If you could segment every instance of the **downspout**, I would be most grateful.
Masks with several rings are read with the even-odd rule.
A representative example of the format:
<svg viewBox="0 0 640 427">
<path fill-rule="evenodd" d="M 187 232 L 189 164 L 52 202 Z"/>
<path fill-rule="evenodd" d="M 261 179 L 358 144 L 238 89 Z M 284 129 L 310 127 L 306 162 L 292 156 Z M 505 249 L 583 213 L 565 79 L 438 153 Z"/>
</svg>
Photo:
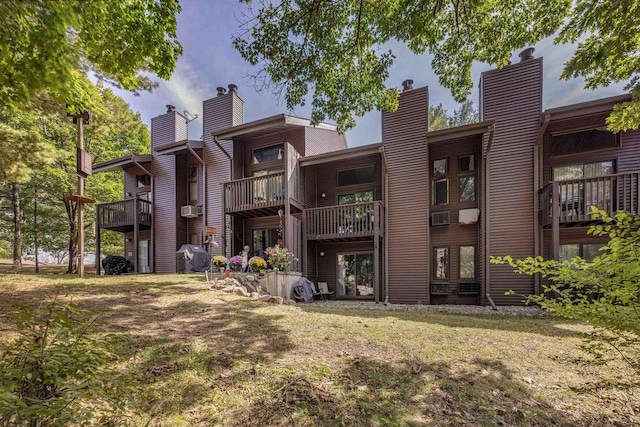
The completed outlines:
<svg viewBox="0 0 640 427">
<path fill-rule="evenodd" d="M 229 181 L 232 181 L 233 177 L 233 160 L 232 156 L 228 153 L 220 143 L 217 137 L 212 133 L 214 143 L 229 160 Z M 224 239 L 223 246 L 223 252 L 227 251 L 226 250 L 226 243 L 227 239 L 226 232 L 226 216 L 223 211 L 221 227 L 224 231 L 223 239 Z M 225 198 L 224 190 L 223 186 L 222 193 L 222 197 Z"/>
<path fill-rule="evenodd" d="M 490 264 L 489 260 L 490 254 L 490 197 L 489 182 L 490 178 L 489 157 L 491 147 L 494 135 L 495 125 L 490 125 L 489 130 L 489 136 L 487 146 L 484 157 L 485 161 L 485 179 L 484 183 L 485 187 L 485 210 L 484 214 L 485 220 L 485 243 L 486 247 L 485 260 L 486 293 L 485 295 L 494 310 L 498 309 L 491 296 L 490 289 Z"/>
<path fill-rule="evenodd" d="M 539 214 L 540 206 L 540 189 L 542 186 L 542 169 L 543 155 L 542 151 L 543 147 L 543 138 L 551 118 L 550 114 L 545 114 L 544 119 L 538 134 L 534 147 L 534 210 L 535 214 L 534 223 L 534 256 L 541 256 L 541 238 Z M 540 283 L 541 279 L 539 273 L 534 276 L 534 293 L 539 296 L 540 290 Z"/>
<path fill-rule="evenodd" d="M 384 232 L 384 243 L 383 245 L 384 249 L 383 253 L 384 257 L 384 306 L 388 305 L 389 296 L 388 287 L 389 280 L 388 279 L 389 275 L 388 270 L 388 231 L 389 227 L 388 202 L 388 172 L 386 159 L 384 151 L 384 147 L 381 147 L 379 151 L 381 153 L 383 166 L 383 201 L 385 209 Z"/>
</svg>

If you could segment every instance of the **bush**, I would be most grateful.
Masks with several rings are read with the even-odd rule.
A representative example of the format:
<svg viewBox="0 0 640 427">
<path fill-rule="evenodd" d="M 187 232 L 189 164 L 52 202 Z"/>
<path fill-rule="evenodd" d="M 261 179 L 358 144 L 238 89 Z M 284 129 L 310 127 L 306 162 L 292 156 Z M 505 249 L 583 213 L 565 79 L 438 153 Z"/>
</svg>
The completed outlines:
<svg viewBox="0 0 640 427">
<path fill-rule="evenodd" d="M 228 260 L 225 256 L 219 255 L 215 255 L 212 260 L 213 264 L 217 267 L 223 268 L 227 266 L 228 262 Z"/>
<path fill-rule="evenodd" d="M 20 305 L 16 314 L 18 338 L 13 341 L 0 344 L 0 425 L 25 426 L 44 426 L 100 424 L 126 424 L 124 413 L 132 385 L 126 375 L 111 367 L 117 359 L 110 350 L 109 337 L 97 338 L 97 331 L 94 327 L 95 317 L 71 304 L 61 302 L 56 295 L 43 307 L 36 308 Z"/>
<path fill-rule="evenodd" d="M 588 262 L 578 257 L 568 261 L 545 260 L 541 257 L 530 257 L 523 260 L 514 260 L 509 256 L 492 258 L 491 263 L 508 263 L 517 273 L 531 275 L 540 274 L 543 279 L 543 295 L 529 295 L 525 302 L 538 304 L 544 309 L 563 317 L 582 320 L 592 325 L 595 329 L 586 336 L 584 348 L 596 357 L 596 361 L 605 361 L 614 354 L 620 356 L 639 373 L 640 370 L 640 217 L 633 217 L 619 211 L 613 218 L 592 206 L 592 219 L 602 222 L 589 228 L 588 234 L 596 236 L 608 236 L 610 240 L 593 262 Z"/>
</svg>

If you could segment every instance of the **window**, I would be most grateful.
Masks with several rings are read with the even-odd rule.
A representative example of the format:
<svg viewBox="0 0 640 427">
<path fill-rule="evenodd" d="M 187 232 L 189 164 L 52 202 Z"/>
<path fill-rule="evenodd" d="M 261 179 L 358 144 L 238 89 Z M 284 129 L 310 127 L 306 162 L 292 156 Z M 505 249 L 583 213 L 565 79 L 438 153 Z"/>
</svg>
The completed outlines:
<svg viewBox="0 0 640 427">
<path fill-rule="evenodd" d="M 372 202 L 374 198 L 373 197 L 373 191 L 363 191 L 347 194 L 342 194 L 338 196 L 338 205 L 342 205 L 358 203 L 363 203 Z"/>
<path fill-rule="evenodd" d="M 284 155 L 284 147 L 283 143 L 278 145 L 253 150 L 252 164 L 257 164 L 274 161 L 282 160 Z"/>
<path fill-rule="evenodd" d="M 559 156 L 619 147 L 619 139 L 618 135 L 610 132 L 605 129 L 594 129 L 585 131 L 571 133 L 560 135 L 553 135 L 551 138 L 551 156 Z"/>
<path fill-rule="evenodd" d="M 443 247 L 438 248 L 434 248 L 434 280 L 449 280 L 449 248 Z"/>
<path fill-rule="evenodd" d="M 142 174 L 144 175 L 136 175 L 137 187 L 151 186 L 151 176 L 147 174 Z"/>
<path fill-rule="evenodd" d="M 190 182 L 189 185 L 189 199 L 190 203 L 197 203 L 198 199 L 198 183 L 197 181 L 195 182 Z"/>
<path fill-rule="evenodd" d="M 353 185 L 370 183 L 375 181 L 375 168 L 372 164 L 371 166 L 369 166 L 345 170 L 338 172 L 338 186 L 348 186 Z"/>
<path fill-rule="evenodd" d="M 338 276 L 337 297 L 362 297 L 373 298 L 374 294 L 373 282 L 374 270 L 373 253 L 362 253 L 360 254 L 338 254 L 337 262 L 338 262 Z"/>
<path fill-rule="evenodd" d="M 459 159 L 459 172 L 470 172 L 475 170 L 474 155 L 468 155 L 466 156 L 461 156 Z"/>
<path fill-rule="evenodd" d="M 278 242 L 279 238 L 278 228 L 272 228 L 270 229 L 254 229 L 252 232 L 252 250 L 254 255 L 262 257 L 266 259 L 266 253 L 265 255 L 266 248 L 275 246 Z"/>
<path fill-rule="evenodd" d="M 459 177 L 459 202 L 475 201 L 476 197 L 475 186 L 475 176 L 468 176 L 466 177 Z"/>
<path fill-rule="evenodd" d="M 434 160 L 433 165 L 433 176 L 436 177 L 446 176 L 448 172 L 447 169 L 447 159 L 442 159 L 440 160 Z"/>
<path fill-rule="evenodd" d="M 460 279 L 476 279 L 475 268 L 475 246 L 460 246 L 459 251 L 460 249 L 459 267 L 460 265 Z"/>
<path fill-rule="evenodd" d="M 613 160 L 609 160 L 605 161 L 601 161 L 588 163 L 553 166 L 553 180 L 559 180 L 557 181 L 596 177 L 610 175 L 615 173 L 614 162 Z"/>
<path fill-rule="evenodd" d="M 437 180 L 433 182 L 433 204 L 435 205 L 448 204 L 448 179 L 443 179 Z"/>
<path fill-rule="evenodd" d="M 573 243 L 571 244 L 564 244 L 560 245 L 559 256 L 559 261 L 567 261 L 579 256 L 586 261 L 590 262 L 601 253 L 600 248 L 607 245 L 604 243 Z"/>
</svg>

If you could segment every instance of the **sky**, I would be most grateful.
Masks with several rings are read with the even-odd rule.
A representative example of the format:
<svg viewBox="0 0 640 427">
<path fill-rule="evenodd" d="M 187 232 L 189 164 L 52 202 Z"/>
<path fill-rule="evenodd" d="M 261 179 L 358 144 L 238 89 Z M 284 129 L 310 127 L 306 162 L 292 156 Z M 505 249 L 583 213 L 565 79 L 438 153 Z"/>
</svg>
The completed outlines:
<svg viewBox="0 0 640 427">
<path fill-rule="evenodd" d="M 241 24 L 246 6 L 234 0 L 181 0 L 182 11 L 178 17 L 178 38 L 183 47 L 183 53 L 172 76 L 168 81 L 156 78 L 160 85 L 151 93 L 143 93 L 139 96 L 120 90 L 114 91 L 126 100 L 134 111 L 138 111 L 149 128 L 151 118 L 165 113 L 167 104 L 172 104 L 180 111 L 187 110 L 192 114 L 198 114 L 199 118 L 189 125 L 190 138 L 197 140 L 202 133 L 202 102 L 216 95 L 216 87 L 233 83 L 239 87 L 238 93 L 245 103 L 245 122 L 282 113 L 286 113 L 301 117 L 310 117 L 310 107 L 299 107 L 292 111 L 288 111 L 284 102 L 268 92 L 259 93 L 252 85 L 249 76 L 253 69 L 232 46 L 232 39 L 241 32 Z M 535 57 L 543 56 L 543 109 L 566 105 L 624 93 L 623 83 L 593 90 L 585 89 L 583 79 L 560 80 L 563 65 L 573 54 L 575 46 L 567 45 L 554 45 L 551 37 L 535 45 Z M 449 112 L 458 107 L 448 89 L 439 85 L 437 77 L 430 68 L 431 59 L 429 55 L 414 55 L 403 44 L 395 42 L 384 46 L 392 49 L 396 58 L 386 83 L 388 87 L 401 88 L 401 82 L 406 79 L 414 79 L 414 88 L 429 86 L 431 105 L 442 104 Z M 346 133 L 348 145 L 352 147 L 379 142 L 381 138 L 380 113 L 375 110 L 357 119 L 357 126 Z M 472 69 L 472 79 L 476 84 L 470 96 L 477 108 L 479 91 L 477 87 L 481 73 L 494 67 L 488 64 L 476 63 Z M 514 52 L 512 59 L 514 63 L 519 61 L 518 52 Z"/>
</svg>

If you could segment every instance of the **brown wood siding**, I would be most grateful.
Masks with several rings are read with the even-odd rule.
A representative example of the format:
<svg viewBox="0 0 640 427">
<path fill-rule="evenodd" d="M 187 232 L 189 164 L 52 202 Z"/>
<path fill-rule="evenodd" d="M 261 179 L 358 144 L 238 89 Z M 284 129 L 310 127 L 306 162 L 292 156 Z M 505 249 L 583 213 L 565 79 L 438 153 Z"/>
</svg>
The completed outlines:
<svg viewBox="0 0 640 427">
<path fill-rule="evenodd" d="M 640 171 L 640 131 L 622 132 L 620 147 L 552 157 L 550 152 L 551 138 L 553 134 L 567 133 L 599 128 L 606 126 L 606 118 L 610 113 L 603 113 L 583 116 L 579 116 L 569 119 L 553 121 L 548 125 L 543 142 L 543 179 L 545 184 L 552 179 L 551 171 L 554 165 L 585 163 L 597 161 L 616 160 L 616 173 Z"/>
<path fill-rule="evenodd" d="M 306 196 L 308 202 L 313 202 L 307 207 L 324 207 L 338 205 L 338 195 L 371 190 L 374 192 L 374 200 L 382 200 L 382 168 L 381 155 L 377 154 L 372 154 L 346 160 L 325 163 L 314 166 L 317 176 L 311 179 L 311 183 L 305 183 L 305 187 L 314 185 L 311 189 L 311 194 Z M 375 181 L 370 183 L 338 187 L 337 177 L 339 171 L 374 165 L 375 177 Z M 325 193 L 326 197 L 321 197 L 322 193 Z"/>
<path fill-rule="evenodd" d="M 134 240 L 133 242 L 134 237 L 134 233 L 124 233 L 124 254 L 127 259 L 131 259 L 133 262 Z M 146 240 L 151 240 L 151 230 L 143 230 L 139 232 L 139 241 Z M 125 240 L 129 239 L 132 241 L 128 242 Z"/>
<path fill-rule="evenodd" d="M 236 92 L 216 97 L 203 101 L 203 124 L 204 142 L 203 159 L 207 166 L 206 188 L 207 192 L 206 203 L 207 225 L 216 227 L 219 234 L 225 233 L 225 228 L 222 222 L 222 188 L 221 183 L 228 181 L 230 177 L 230 167 L 229 160 L 214 143 L 211 133 L 214 131 L 242 124 L 243 120 L 243 103 Z M 229 154 L 233 156 L 233 141 L 219 141 Z M 221 254 L 222 244 L 219 248 L 212 248 L 212 254 Z"/>
<path fill-rule="evenodd" d="M 318 166 L 311 166 L 302 168 L 302 173 L 304 185 L 303 184 L 304 192 L 304 206 L 307 208 L 312 208 L 317 207 L 317 168 L 319 167 L 323 169 L 324 165 L 320 165 Z"/>
<path fill-rule="evenodd" d="M 310 127 L 305 128 L 306 139 L 305 152 L 298 150 L 303 156 L 310 156 L 348 148 L 345 135 L 340 135 L 335 131 Z"/>
<path fill-rule="evenodd" d="M 181 207 L 189 204 L 188 197 L 188 165 L 189 155 L 185 154 L 175 155 L 176 161 L 175 169 L 176 189 L 175 219 L 176 223 L 176 248 L 180 248 L 184 244 L 188 243 L 188 238 L 187 219 L 181 216 Z"/>
<path fill-rule="evenodd" d="M 374 247 L 373 241 L 368 241 L 364 242 L 355 242 L 330 244 L 324 243 L 318 243 L 316 251 L 317 257 L 317 272 L 316 276 L 318 281 L 327 282 L 329 290 L 333 292 L 332 299 L 336 299 L 337 277 L 337 257 L 338 253 L 367 252 L 373 253 Z M 324 252 L 324 256 L 319 256 L 320 252 Z"/>
<path fill-rule="evenodd" d="M 313 241 L 308 241 L 307 244 L 306 258 L 307 266 L 306 277 L 310 279 L 310 280 L 317 279 L 318 270 L 317 269 L 317 242 Z"/>
<path fill-rule="evenodd" d="M 385 231 L 388 245 L 389 280 L 388 284 L 389 300 L 394 303 L 415 303 L 419 301 L 429 303 L 428 281 L 429 263 L 427 238 L 428 228 L 428 197 L 429 173 L 426 135 L 428 127 L 428 90 L 426 87 L 409 91 L 401 94 L 397 112 L 382 112 L 382 136 L 389 175 L 388 180 L 389 191 L 386 209 L 388 217 L 389 229 Z M 407 251 L 411 251 L 411 256 L 407 256 Z"/>
<path fill-rule="evenodd" d="M 429 149 L 429 163 L 428 167 L 433 180 L 432 164 L 434 160 L 447 159 L 449 186 L 449 203 L 444 205 L 431 205 L 431 212 L 437 212 L 448 211 L 450 215 L 450 225 L 430 227 L 430 260 L 433 260 L 433 247 L 449 247 L 449 258 L 450 279 L 444 283 L 448 284 L 449 295 L 431 295 L 431 303 L 436 304 L 446 303 L 453 304 L 478 304 L 480 300 L 480 293 L 473 295 L 460 295 L 459 290 L 460 283 L 481 283 L 481 275 L 479 250 L 480 244 L 480 223 L 464 225 L 458 223 L 460 209 L 478 208 L 482 189 L 479 153 L 482 141 L 480 135 L 476 135 L 430 144 Z M 470 154 L 474 156 L 474 169 L 476 196 L 475 201 L 459 202 L 458 176 L 470 176 L 470 172 L 463 172 L 459 170 L 459 158 Z M 459 246 L 475 246 L 476 250 L 475 275 L 475 279 L 459 279 Z M 432 185 L 429 185 L 430 203 L 432 202 Z M 432 282 L 434 276 L 432 264 L 430 274 Z"/>
<path fill-rule="evenodd" d="M 495 120 L 495 133 L 489 157 L 488 178 L 490 204 L 488 218 L 490 230 L 490 255 L 510 255 L 517 259 L 534 255 L 534 231 L 537 217 L 534 211 L 533 170 L 533 149 L 540 126 L 542 90 L 542 58 L 532 60 L 483 73 L 481 87 L 482 120 Z M 490 287 L 492 297 L 496 304 L 520 304 L 522 298 L 518 296 L 505 296 L 505 291 L 514 290 L 518 294 L 528 294 L 534 291 L 533 278 L 516 274 L 507 266 L 491 265 L 490 270 Z"/>
</svg>

